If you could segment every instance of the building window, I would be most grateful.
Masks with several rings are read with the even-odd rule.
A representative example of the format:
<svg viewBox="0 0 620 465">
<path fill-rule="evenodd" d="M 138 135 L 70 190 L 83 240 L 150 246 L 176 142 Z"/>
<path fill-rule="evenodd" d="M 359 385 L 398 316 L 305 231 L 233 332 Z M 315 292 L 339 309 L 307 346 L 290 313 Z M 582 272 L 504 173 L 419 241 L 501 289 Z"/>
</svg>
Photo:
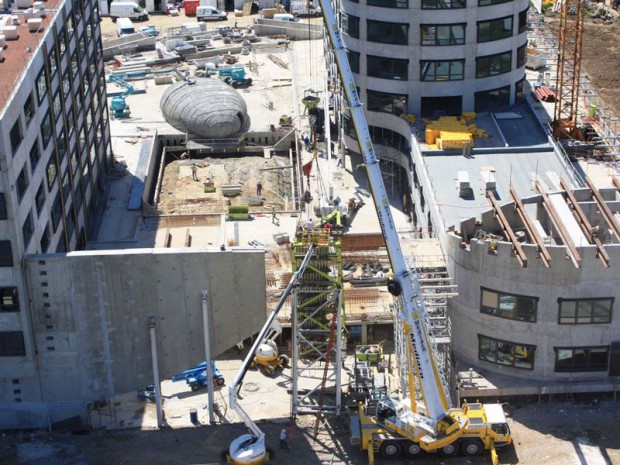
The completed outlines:
<svg viewBox="0 0 620 465">
<path fill-rule="evenodd" d="M 50 117 L 49 110 L 45 116 L 41 125 L 41 132 L 44 151 L 46 149 L 50 140 L 52 136 L 52 125 Z"/>
<path fill-rule="evenodd" d="M 36 167 L 37 166 L 40 159 L 40 154 L 41 154 L 38 141 L 38 137 L 34 142 L 30 150 L 29 155 L 30 160 L 31 172 L 34 172 Z"/>
<path fill-rule="evenodd" d="M 58 38 L 59 50 L 61 58 L 63 57 L 66 51 L 67 47 L 67 42 L 64 29 L 63 29 L 58 33 L 57 38 Z"/>
<path fill-rule="evenodd" d="M 42 181 L 37 191 L 35 198 L 35 203 L 37 214 L 38 215 L 40 215 L 46 200 L 46 194 L 44 185 L 43 181 Z"/>
<path fill-rule="evenodd" d="M 0 193 L 0 220 L 4 220 L 8 219 L 8 214 L 5 195 L 4 193 Z"/>
<path fill-rule="evenodd" d="M 559 324 L 598 324 L 611 322 L 614 298 L 596 298 L 594 299 L 558 299 L 559 307 Z"/>
<path fill-rule="evenodd" d="M 500 54 L 485 56 L 476 58 L 476 78 L 482 78 L 506 73 L 511 71 L 512 56 L 512 52 L 508 51 Z"/>
<path fill-rule="evenodd" d="M 352 51 L 347 49 L 346 51 L 351 70 L 351 71 L 355 73 L 359 73 L 360 71 L 360 53 L 358 52 Z"/>
<path fill-rule="evenodd" d="M 498 107 L 508 105 L 510 100 L 510 86 L 506 86 L 501 88 L 486 91 L 476 92 L 475 95 L 475 111 L 478 112 L 488 111 Z"/>
<path fill-rule="evenodd" d="M 22 226 L 22 235 L 24 243 L 24 249 L 28 247 L 34 231 L 34 225 L 31 212 L 30 211 L 27 217 Z"/>
<path fill-rule="evenodd" d="M 403 95 L 367 90 L 367 109 L 370 111 L 384 112 L 399 115 L 406 112 L 408 95 Z"/>
<path fill-rule="evenodd" d="M 369 132 L 373 143 L 392 147 L 409 155 L 410 151 L 410 147 L 407 138 L 396 132 L 389 129 L 371 125 L 369 128 Z"/>
<path fill-rule="evenodd" d="M 519 21 L 518 26 L 518 32 L 521 33 L 525 32 L 527 29 L 527 23 L 528 9 L 525 9 L 519 13 L 519 18 L 518 16 Z"/>
<path fill-rule="evenodd" d="M 525 44 L 517 49 L 517 54 L 516 67 L 517 69 L 522 67 L 526 65 L 527 57 L 527 43 L 525 43 Z"/>
<path fill-rule="evenodd" d="M 513 19 L 512 15 L 507 17 L 486 21 L 481 21 L 477 23 L 477 42 L 480 43 L 493 41 L 511 37 L 513 29 Z"/>
<path fill-rule="evenodd" d="M 47 83 L 45 73 L 45 69 L 42 69 L 39 73 L 36 79 L 36 84 L 38 103 L 40 105 L 47 94 Z"/>
<path fill-rule="evenodd" d="M 487 6 L 500 4 L 507 3 L 512 1 L 514 0 L 478 0 L 478 6 Z"/>
<path fill-rule="evenodd" d="M 57 173 L 57 168 L 56 164 L 55 155 L 52 155 L 48 163 L 46 171 L 47 177 L 48 189 L 51 193 L 53 186 L 55 179 L 56 181 Z"/>
<path fill-rule="evenodd" d="M 421 44 L 424 45 L 436 46 L 453 45 L 463 45 L 465 42 L 465 32 L 466 24 L 449 24 L 441 25 L 438 24 L 434 25 L 421 25 Z"/>
<path fill-rule="evenodd" d="M 348 136 L 355 140 L 357 140 L 357 136 L 356 134 L 354 125 L 350 116 L 344 114 L 342 115 L 343 127 L 343 132 Z"/>
<path fill-rule="evenodd" d="M 68 67 L 63 75 L 62 82 L 63 94 L 65 101 L 67 100 L 70 94 L 71 86 L 71 79 L 69 73 L 69 69 Z"/>
<path fill-rule="evenodd" d="M 422 0 L 422 9 L 445 9 L 466 8 L 466 0 Z"/>
<path fill-rule="evenodd" d="M 387 44 L 408 45 L 408 31 L 409 25 L 405 23 L 394 23 L 370 20 L 367 20 L 367 41 Z"/>
<path fill-rule="evenodd" d="M 480 334 L 478 335 L 479 343 L 479 359 L 485 361 L 501 365 L 511 366 L 515 368 L 532 370 L 534 366 L 535 352 L 536 346 L 516 343 L 492 338 Z"/>
<path fill-rule="evenodd" d="M 32 94 L 29 94 L 25 102 L 23 107 L 25 118 L 26 128 L 28 127 L 35 113 L 34 98 L 33 100 Z"/>
<path fill-rule="evenodd" d="M 525 98 L 525 77 L 519 81 L 515 84 L 515 102 L 524 100 Z"/>
<path fill-rule="evenodd" d="M 353 38 L 359 38 L 359 21 L 360 23 L 359 17 L 355 16 L 344 14 L 342 16 L 342 32 L 348 35 Z"/>
<path fill-rule="evenodd" d="M 367 0 L 367 5 L 372 6 L 388 8 L 393 8 L 408 9 L 408 0 Z"/>
<path fill-rule="evenodd" d="M 607 371 L 609 358 L 609 346 L 603 346 L 599 347 L 562 348 L 554 348 L 556 356 L 555 365 L 555 372 L 584 372 Z"/>
<path fill-rule="evenodd" d="M 18 202 L 21 202 L 28 187 L 29 181 L 28 176 L 26 171 L 26 167 L 25 163 L 16 180 L 16 189 Z"/>
<path fill-rule="evenodd" d="M 464 79 L 464 60 L 451 60 L 447 61 L 420 61 L 420 81 L 443 81 L 460 80 Z"/>
<path fill-rule="evenodd" d="M 367 76 L 385 79 L 402 80 L 407 80 L 408 76 L 408 67 L 409 61 L 400 59 L 367 55 Z"/>
<path fill-rule="evenodd" d="M 46 253 L 48 249 L 50 242 L 50 229 L 49 224 L 46 224 L 46 225 L 40 240 L 41 253 Z"/>
<path fill-rule="evenodd" d="M 22 356 L 26 355 L 23 334 L 21 331 L 0 331 L 0 356 Z"/>
<path fill-rule="evenodd" d="M 56 194 L 52 208 L 51 214 L 52 224 L 55 233 L 61 220 L 62 214 L 62 207 L 61 203 L 60 192 Z"/>
<path fill-rule="evenodd" d="M 53 79 L 58 68 L 58 64 L 57 59 L 55 47 L 52 47 L 49 53 L 48 54 L 49 72 L 51 79 Z"/>
<path fill-rule="evenodd" d="M 481 288 L 481 298 L 480 309 L 481 313 L 514 320 L 530 322 L 536 322 L 538 298 L 504 293 L 485 288 Z"/>
<path fill-rule="evenodd" d="M 15 123 L 10 131 L 10 139 L 11 149 L 14 156 L 17 151 L 23 139 L 23 135 L 19 119 Z"/>
<path fill-rule="evenodd" d="M 15 287 L 4 287 L 0 289 L 0 312 L 16 312 L 20 310 L 17 288 Z"/>
<path fill-rule="evenodd" d="M 62 107 L 60 93 L 61 92 L 57 91 L 56 92 L 52 100 L 52 108 L 54 116 L 54 120 L 57 121 L 61 117 L 62 113 Z"/>
<path fill-rule="evenodd" d="M 12 267 L 14 263 L 13 261 L 11 241 L 7 240 L 0 240 L 0 267 Z"/>
</svg>

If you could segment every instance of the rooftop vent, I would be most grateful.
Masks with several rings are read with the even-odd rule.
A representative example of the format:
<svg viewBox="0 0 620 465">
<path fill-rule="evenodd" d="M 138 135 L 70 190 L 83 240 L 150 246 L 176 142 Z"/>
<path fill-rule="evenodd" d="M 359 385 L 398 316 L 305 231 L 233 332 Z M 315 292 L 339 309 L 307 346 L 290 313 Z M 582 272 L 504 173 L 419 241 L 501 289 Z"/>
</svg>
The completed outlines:
<svg viewBox="0 0 620 465">
<path fill-rule="evenodd" d="M 17 15 L 11 15 L 10 18 L 9 22 L 11 25 L 18 26 L 20 23 L 19 16 Z"/>
<path fill-rule="evenodd" d="M 0 48 L 5 48 L 6 46 L 6 38 L 4 34 L 0 34 Z"/>
<path fill-rule="evenodd" d="M 496 181 L 494 176 L 492 172 L 487 170 L 483 170 L 482 172 L 481 170 L 481 175 L 483 182 L 485 186 L 485 190 L 490 190 L 495 191 L 496 189 Z"/>
<path fill-rule="evenodd" d="M 0 62 L 3 62 L 4 60 L 4 51 L 3 47 L 0 47 Z"/>
<path fill-rule="evenodd" d="M 18 33 L 17 26 L 5 26 L 2 31 L 4 36 L 5 36 L 6 40 L 17 40 L 19 36 Z"/>
<path fill-rule="evenodd" d="M 15 3 L 16 7 L 21 9 L 28 8 L 32 7 L 32 0 L 15 0 Z"/>
<path fill-rule="evenodd" d="M 43 27 L 43 20 L 40 18 L 31 18 L 33 19 L 28 19 L 28 23 L 29 31 L 32 32 L 36 32 L 42 29 Z"/>
<path fill-rule="evenodd" d="M 469 175 L 467 171 L 458 171 L 457 179 L 459 194 L 459 196 L 468 196 L 470 189 L 470 184 Z"/>
</svg>

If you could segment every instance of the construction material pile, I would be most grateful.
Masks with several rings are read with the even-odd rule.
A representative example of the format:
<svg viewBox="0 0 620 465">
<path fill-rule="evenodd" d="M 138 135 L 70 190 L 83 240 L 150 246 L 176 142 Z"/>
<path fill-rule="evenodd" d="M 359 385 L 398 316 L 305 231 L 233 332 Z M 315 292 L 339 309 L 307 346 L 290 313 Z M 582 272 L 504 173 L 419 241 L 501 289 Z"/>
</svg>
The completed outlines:
<svg viewBox="0 0 620 465">
<path fill-rule="evenodd" d="M 474 112 L 467 112 L 462 114 L 460 118 L 453 116 L 443 116 L 436 120 L 423 119 L 425 126 L 425 141 L 431 150 L 439 150 L 462 149 L 465 143 L 469 143 L 473 149 L 474 143 L 474 138 L 487 138 L 488 134 L 482 129 L 477 128 L 472 122 L 476 115 Z"/>
</svg>

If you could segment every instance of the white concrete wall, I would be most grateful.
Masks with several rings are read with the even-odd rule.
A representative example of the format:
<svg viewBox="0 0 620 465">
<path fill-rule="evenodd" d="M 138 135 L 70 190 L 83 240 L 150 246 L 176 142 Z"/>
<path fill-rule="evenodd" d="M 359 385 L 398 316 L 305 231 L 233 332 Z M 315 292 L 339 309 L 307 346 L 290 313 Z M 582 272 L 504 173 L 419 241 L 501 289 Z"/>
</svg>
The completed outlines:
<svg viewBox="0 0 620 465">
<path fill-rule="evenodd" d="M 450 300 L 450 316 L 452 324 L 452 349 L 458 358 L 474 367 L 480 367 L 489 372 L 503 373 L 518 377 L 548 381 L 609 379 L 607 372 L 573 373 L 558 373 L 554 372 L 555 358 L 554 347 L 583 347 L 607 345 L 620 339 L 620 318 L 618 314 L 617 303 L 620 296 L 617 273 L 611 268 L 605 268 L 596 255 L 594 246 L 579 247 L 583 265 L 578 269 L 567 259 L 565 246 L 552 246 L 548 248 L 552 258 L 550 268 L 546 268 L 536 256 L 535 246 L 528 244 L 523 246 L 528 259 L 528 268 L 522 268 L 517 258 L 513 256 L 511 243 L 500 242 L 496 256 L 488 254 L 488 243 L 472 240 L 469 249 L 460 248 L 461 237 L 449 233 L 447 237 L 450 274 L 458 286 L 459 296 Z M 480 312 L 480 286 L 499 291 L 539 298 L 536 323 L 530 323 L 491 316 Z M 559 298 L 593 298 L 597 297 L 614 297 L 616 303 L 611 324 L 558 325 Z M 535 365 L 533 371 L 489 363 L 478 359 L 478 334 L 517 343 L 536 345 Z M 612 264 L 620 262 L 620 246 L 606 246 Z"/>
<path fill-rule="evenodd" d="M 35 382 L 23 398 L 36 400 L 16 404 L 0 403 L 0 428 L 41 427 L 74 415 L 85 415 L 87 403 L 153 383 L 148 323 L 148 316 L 156 316 L 158 356 L 161 377 L 165 380 L 205 359 L 204 348 L 201 289 L 208 289 L 212 331 L 211 347 L 213 357 L 255 333 L 264 325 L 266 312 L 264 254 L 262 250 L 164 249 L 75 253 L 64 255 L 39 255 L 26 258 L 26 271 L 32 304 L 33 328 L 37 354 L 19 368 L 39 372 L 41 391 Z M 0 399 L 12 397 L 12 385 L 0 385 Z"/>
<path fill-rule="evenodd" d="M 525 76 L 524 67 L 516 68 L 516 49 L 526 43 L 526 32 L 518 33 L 518 13 L 528 7 L 528 0 L 518 0 L 498 5 L 478 7 L 476 2 L 467 2 L 471 5 L 464 9 L 421 10 L 419 1 L 410 1 L 408 9 L 400 9 L 372 7 L 346 0 L 342 0 L 340 11 L 360 18 L 360 39 L 353 38 L 345 34 L 343 37 L 347 48 L 360 53 L 360 74 L 355 74 L 356 84 L 360 87 L 362 100 L 366 100 L 366 89 L 408 95 L 408 112 L 419 115 L 421 110 L 421 97 L 434 97 L 463 95 L 463 111 L 474 111 L 474 92 L 494 89 L 507 85 L 511 86 L 511 103 L 514 103 L 514 84 Z M 420 82 L 420 60 L 447 60 L 449 59 L 465 59 L 465 79 L 460 81 L 434 82 Z M 454 24 L 466 23 L 465 45 L 451 46 L 421 46 L 421 24 Z M 409 24 L 409 39 L 407 45 L 380 44 L 366 41 L 366 19 Z M 366 55 L 383 56 L 409 60 L 408 81 L 373 78 L 366 76 L 367 65 Z M 501 17 L 513 15 L 513 34 L 510 38 L 484 43 L 477 43 L 477 22 Z M 498 76 L 476 79 L 476 57 L 500 53 L 512 50 L 512 71 Z"/>
</svg>

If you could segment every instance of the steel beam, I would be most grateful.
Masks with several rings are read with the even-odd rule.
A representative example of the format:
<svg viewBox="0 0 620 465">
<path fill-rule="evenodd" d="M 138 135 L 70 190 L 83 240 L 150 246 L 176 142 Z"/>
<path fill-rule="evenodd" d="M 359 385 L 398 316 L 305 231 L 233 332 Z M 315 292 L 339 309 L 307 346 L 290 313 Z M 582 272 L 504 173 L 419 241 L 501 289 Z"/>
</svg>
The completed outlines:
<svg viewBox="0 0 620 465">
<path fill-rule="evenodd" d="M 603 216 L 607 222 L 614 232 L 617 238 L 620 239 L 620 227 L 613 214 L 607 205 L 605 201 L 600 193 L 590 178 L 586 176 L 586 184 L 591 190 L 592 196 L 597 204 Z"/>
<path fill-rule="evenodd" d="M 513 245 L 517 257 L 524 268 L 527 267 L 527 257 L 522 247 L 504 214 L 494 196 L 493 192 L 487 189 L 486 195 L 494 209 L 495 213 L 495 217 L 498 221 L 504 232 L 506 234 Z"/>
<path fill-rule="evenodd" d="M 598 236 L 593 233 L 593 228 L 587 217 L 577 201 L 569 185 L 563 177 L 560 182 L 561 187 L 564 189 L 570 203 L 569 207 L 572 207 L 573 213 L 585 235 L 591 243 L 594 243 L 597 247 L 597 255 L 605 266 L 609 267 L 610 258 Z"/>
<path fill-rule="evenodd" d="M 515 207 L 519 216 L 525 225 L 528 232 L 537 247 L 539 255 L 545 267 L 550 268 L 551 257 L 545 245 L 543 240 L 534 226 L 527 213 L 521 200 L 512 184 L 509 188 L 509 192 L 515 203 Z"/>
<path fill-rule="evenodd" d="M 581 258 L 573 241 L 565 227 L 559 215 L 549 200 L 548 196 L 539 180 L 535 182 L 535 187 L 543 199 L 543 206 L 551 218 L 568 250 L 568 254 L 576 268 L 580 268 L 581 262 Z"/>
</svg>

